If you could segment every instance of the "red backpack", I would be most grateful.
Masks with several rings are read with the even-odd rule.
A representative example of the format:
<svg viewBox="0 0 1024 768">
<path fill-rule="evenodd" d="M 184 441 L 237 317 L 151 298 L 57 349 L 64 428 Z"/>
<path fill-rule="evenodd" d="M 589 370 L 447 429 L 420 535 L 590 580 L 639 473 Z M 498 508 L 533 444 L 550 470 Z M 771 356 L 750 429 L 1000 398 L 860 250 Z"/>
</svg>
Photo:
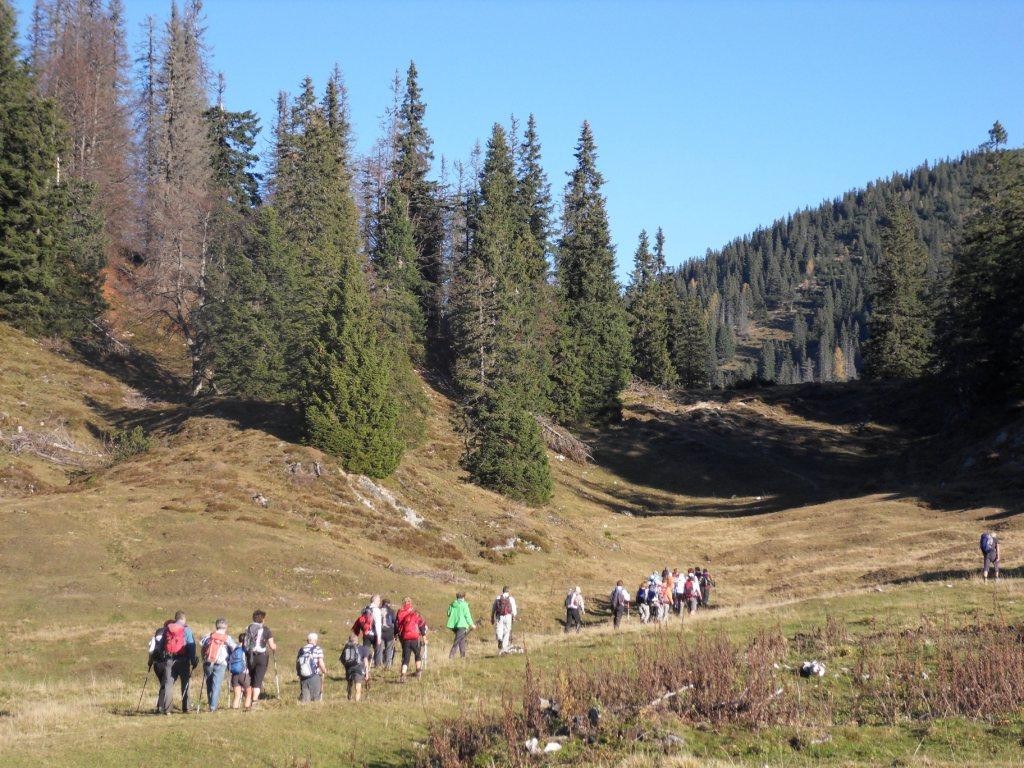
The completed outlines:
<svg viewBox="0 0 1024 768">
<path fill-rule="evenodd" d="M 352 633 L 360 636 L 373 634 L 373 622 L 372 611 L 369 609 L 365 609 L 356 620 L 352 628 Z"/>
<path fill-rule="evenodd" d="M 226 643 L 226 633 L 215 632 L 208 637 L 204 656 L 204 660 L 212 664 L 216 663 L 221 647 Z"/>
<path fill-rule="evenodd" d="M 694 587 L 692 579 L 687 578 L 683 588 L 683 595 L 684 599 L 692 599 L 694 596 Z"/>
<path fill-rule="evenodd" d="M 163 649 L 166 654 L 173 656 L 179 655 L 185 649 L 185 629 L 184 625 L 178 622 L 169 622 L 164 626 Z"/>
<path fill-rule="evenodd" d="M 496 614 L 499 616 L 507 616 L 512 614 L 512 606 L 511 599 L 504 595 L 498 597 L 498 604 L 496 610 Z"/>
</svg>

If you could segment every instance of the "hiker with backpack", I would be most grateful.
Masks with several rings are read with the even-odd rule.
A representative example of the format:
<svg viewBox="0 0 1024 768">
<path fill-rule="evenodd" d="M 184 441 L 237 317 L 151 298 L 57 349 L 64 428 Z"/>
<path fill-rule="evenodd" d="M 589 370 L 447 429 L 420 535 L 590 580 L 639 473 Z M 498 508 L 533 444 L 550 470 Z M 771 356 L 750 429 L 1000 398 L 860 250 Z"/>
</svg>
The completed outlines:
<svg viewBox="0 0 1024 768">
<path fill-rule="evenodd" d="M 677 568 L 672 571 L 674 575 L 672 593 L 672 610 L 677 615 L 681 615 L 682 611 L 683 603 L 682 597 L 685 578 L 684 574 L 681 574 Z"/>
<path fill-rule="evenodd" d="M 365 606 L 353 625 L 352 633 L 361 638 L 362 643 L 368 650 L 374 664 L 382 664 L 381 654 L 383 650 L 382 641 L 382 626 L 381 599 L 380 595 L 373 595 L 369 604 Z"/>
<path fill-rule="evenodd" d="M 986 532 L 981 535 L 980 542 L 980 546 L 983 556 L 983 578 L 987 581 L 990 567 L 994 569 L 994 576 L 997 581 L 999 579 L 1000 557 L 1000 546 L 997 536 L 992 532 Z"/>
<path fill-rule="evenodd" d="M 229 654 L 237 647 L 236 641 L 227 633 L 228 624 L 225 618 L 218 618 L 215 623 L 215 631 L 203 637 L 200 642 L 203 658 L 204 674 L 209 712 L 217 710 L 222 685 L 228 665 Z"/>
<path fill-rule="evenodd" d="M 517 616 L 517 607 L 515 599 L 510 593 L 508 586 L 504 586 L 501 593 L 497 596 L 492 604 L 491 615 L 491 623 L 494 627 L 499 654 L 504 654 L 510 649 L 512 626 Z"/>
<path fill-rule="evenodd" d="M 298 652 L 296 660 L 296 672 L 300 681 L 300 695 L 299 699 L 300 703 L 317 702 L 322 700 L 324 678 L 327 672 L 324 661 L 324 651 L 318 644 L 318 633 L 310 632 L 307 636 L 307 642 Z"/>
<path fill-rule="evenodd" d="M 566 620 L 563 633 L 567 633 L 574 628 L 577 633 L 581 631 L 583 625 L 582 618 L 585 611 L 585 604 L 580 586 L 576 586 L 568 594 L 565 601 L 566 611 Z"/>
<path fill-rule="evenodd" d="M 230 675 L 230 686 L 232 693 L 231 709 L 240 709 L 243 701 L 249 694 L 249 690 L 251 686 L 251 680 L 248 668 L 247 656 L 244 644 L 246 632 L 238 634 L 236 646 L 230 651 L 227 664 Z"/>
<path fill-rule="evenodd" d="M 616 584 L 610 595 L 609 601 L 613 616 L 613 625 L 618 630 L 623 616 L 628 614 L 630 601 L 630 595 L 623 585 L 623 581 L 619 579 Z"/>
<path fill-rule="evenodd" d="M 457 650 L 460 654 L 461 658 L 465 658 L 467 651 L 467 640 L 469 632 L 477 628 L 472 616 L 470 608 L 463 592 L 457 592 L 455 600 L 448 606 L 446 627 L 454 633 L 454 639 L 449 654 L 449 659 L 454 659 Z"/>
<path fill-rule="evenodd" d="M 708 609 L 710 602 L 711 590 L 715 583 L 709 572 L 707 567 L 704 567 L 700 573 L 698 580 L 701 591 L 701 606 Z"/>
<path fill-rule="evenodd" d="M 406 597 L 396 616 L 396 631 L 402 646 L 401 668 L 399 682 L 405 683 L 410 661 L 415 660 L 415 677 L 420 678 L 422 671 L 423 653 L 425 647 L 428 628 L 426 622 L 413 605 L 411 598 Z"/>
<path fill-rule="evenodd" d="M 650 618 L 650 597 L 647 582 L 642 581 L 638 587 L 635 600 L 638 615 L 642 624 L 647 624 Z"/>
<path fill-rule="evenodd" d="M 364 684 L 368 681 L 371 651 L 356 633 L 352 633 L 339 658 L 345 670 L 347 685 L 347 700 L 361 702 Z"/>
<path fill-rule="evenodd" d="M 247 664 L 250 677 L 250 687 L 247 692 L 244 707 L 247 711 L 258 704 L 264 679 L 269 667 L 270 653 L 276 652 L 276 644 L 271 629 L 264 624 L 266 613 L 261 610 L 256 610 L 252 615 L 252 621 L 246 630 L 243 643 L 247 657 Z"/>
<path fill-rule="evenodd" d="M 691 616 L 695 614 L 701 597 L 699 583 L 692 569 L 687 574 L 683 587 L 682 601 L 686 610 L 686 614 Z"/>
<path fill-rule="evenodd" d="M 388 671 L 392 670 L 395 653 L 396 625 L 396 614 L 388 599 L 383 599 L 380 606 L 381 614 L 381 645 L 382 651 L 379 655 L 380 659 L 377 663 L 382 664 L 384 669 Z"/>
<path fill-rule="evenodd" d="M 191 672 L 198 664 L 195 639 L 191 629 L 187 625 L 185 613 L 179 610 L 173 619 L 168 621 L 154 633 L 149 645 L 149 662 L 160 683 L 160 687 L 157 700 L 157 712 L 168 716 L 171 712 L 174 681 L 180 681 L 182 697 L 182 712 L 189 711 L 189 700 Z"/>
</svg>

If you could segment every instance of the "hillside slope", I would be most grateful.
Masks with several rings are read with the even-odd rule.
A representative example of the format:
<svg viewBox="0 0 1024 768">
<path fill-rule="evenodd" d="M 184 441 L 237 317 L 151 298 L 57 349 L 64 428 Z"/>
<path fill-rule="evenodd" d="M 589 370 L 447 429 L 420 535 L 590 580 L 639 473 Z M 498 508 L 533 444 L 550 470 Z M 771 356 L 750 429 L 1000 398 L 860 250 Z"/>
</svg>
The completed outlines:
<svg viewBox="0 0 1024 768">
<path fill-rule="evenodd" d="M 237 629 L 256 605 L 266 609 L 283 647 L 291 654 L 309 629 L 319 630 L 328 649 L 336 651 L 360 606 L 372 592 L 414 596 L 436 628 L 455 589 L 466 590 L 479 619 L 503 582 L 511 585 L 522 605 L 521 637 L 541 646 L 560 628 L 564 590 L 579 582 L 602 622 L 602 598 L 618 576 L 631 585 L 654 567 L 709 563 L 719 582 L 717 617 L 951 571 L 966 574 L 974 567 L 978 527 L 1000 527 L 1007 550 L 1013 552 L 1020 524 L 1003 510 L 1020 511 L 1019 477 L 1004 470 L 1024 452 L 1024 426 L 1017 422 L 999 441 L 1004 456 L 981 476 L 954 477 L 968 456 L 989 450 L 987 434 L 951 453 L 930 441 L 917 406 L 902 421 L 891 418 L 909 399 L 892 390 L 779 388 L 767 393 L 678 398 L 657 390 L 633 390 L 623 424 L 591 436 L 597 463 L 584 467 L 551 457 L 557 484 L 554 501 L 542 510 L 523 507 L 469 484 L 458 468 L 459 439 L 449 423 L 450 402 L 428 387 L 433 409 L 426 442 L 407 456 L 396 475 L 381 485 L 342 472 L 330 458 L 292 441 L 278 413 L 244 403 L 167 401 L 1 326 L 0 351 L 5 367 L 0 397 L 0 438 L 11 447 L 0 452 L 0 622 L 6 629 L 0 672 L 0 747 L 29 764 L 40 748 L 50 750 L 55 764 L 115 764 L 96 734 L 114 731 L 136 741 L 140 761 L 149 735 L 121 715 L 137 684 L 147 636 L 164 616 L 183 606 L 198 627 L 224 614 Z M 72 464 L 58 465 L 9 440 L 59 423 L 77 452 Z M 105 432 L 142 424 L 154 440 L 151 450 L 114 463 L 106 449 Z M 287 742 L 255 745 L 278 765 L 302 751 Z M 173 724 L 156 739 L 165 746 L 184 734 Z M 473 653 L 491 649 L 489 634 L 480 632 Z"/>
<path fill-rule="evenodd" d="M 912 210 L 929 258 L 928 277 L 934 290 L 939 290 L 953 258 L 953 250 L 971 203 L 972 191 L 980 185 L 993 156 L 989 153 L 975 152 L 880 179 L 817 206 L 797 211 L 680 267 L 674 275 L 678 290 L 694 289 L 710 308 L 711 332 L 717 343 L 723 383 L 750 377 L 760 370 L 763 377 L 785 384 L 853 379 L 861 369 L 860 350 L 870 312 L 870 285 L 881 254 L 881 226 L 887 201 L 895 198 Z M 835 367 L 836 349 L 841 350 L 845 366 Z M 763 359 L 769 355 L 773 358 L 766 374 Z"/>
</svg>

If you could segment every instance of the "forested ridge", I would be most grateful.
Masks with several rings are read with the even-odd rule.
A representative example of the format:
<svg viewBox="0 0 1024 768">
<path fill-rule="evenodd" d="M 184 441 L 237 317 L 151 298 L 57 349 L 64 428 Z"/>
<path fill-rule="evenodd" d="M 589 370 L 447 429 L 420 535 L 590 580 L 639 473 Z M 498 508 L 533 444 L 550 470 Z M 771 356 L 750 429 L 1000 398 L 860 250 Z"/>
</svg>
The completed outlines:
<svg viewBox="0 0 1024 768">
<path fill-rule="evenodd" d="M 1024 249 L 1024 153 L 1006 149 L 1007 133 L 997 121 L 977 151 L 885 180 L 794 215 L 673 270 L 668 267 L 672 233 L 640 233 L 628 286 L 619 285 L 596 132 L 582 119 L 573 166 L 559 195 L 546 175 L 538 121 L 494 123 L 487 141 L 462 163 L 435 159 L 425 96 L 414 62 L 395 81 L 382 135 L 366 155 L 354 151 L 346 85 L 339 66 L 317 82 L 311 75 L 279 95 L 265 163 L 255 154 L 262 125 L 253 110 L 230 109 L 228 78 L 213 74 L 200 0 L 171 4 L 166 20 L 151 18 L 135 65 L 127 51 L 121 0 L 37 0 L 23 51 L 9 0 L 0 2 L 0 318 L 38 335 L 117 337 L 119 321 L 154 328 L 180 344 L 188 398 L 231 398 L 286 411 L 307 442 L 335 457 L 350 471 L 383 478 L 423 435 L 427 405 L 417 368 L 457 398 L 465 472 L 478 484 L 524 502 L 543 505 L 553 492 L 545 438 L 564 429 L 602 428 L 621 417 L 621 394 L 632 378 L 662 386 L 700 389 L 752 380 L 783 383 L 942 377 L 973 401 L 1017 392 L 1024 364 Z M 107 297 L 117 293 L 118 318 L 105 313 Z"/>
<path fill-rule="evenodd" d="M 787 384 L 809 381 L 841 381 L 859 377 L 865 371 L 863 350 L 872 304 L 872 288 L 883 253 L 882 236 L 887 204 L 897 199 L 913 214 L 914 224 L 927 254 L 926 299 L 937 308 L 950 275 L 966 217 L 992 160 L 985 151 L 974 151 L 955 159 L 929 164 L 873 182 L 813 208 L 803 209 L 671 271 L 678 293 L 694 292 L 708 308 L 718 383 L 755 378 Z"/>
</svg>

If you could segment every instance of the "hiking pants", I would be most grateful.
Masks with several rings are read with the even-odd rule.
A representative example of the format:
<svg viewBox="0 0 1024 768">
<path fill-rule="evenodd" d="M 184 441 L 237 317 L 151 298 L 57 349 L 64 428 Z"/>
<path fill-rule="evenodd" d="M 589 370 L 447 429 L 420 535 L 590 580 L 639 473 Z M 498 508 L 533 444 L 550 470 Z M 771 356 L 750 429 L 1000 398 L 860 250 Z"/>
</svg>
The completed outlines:
<svg viewBox="0 0 1024 768">
<path fill-rule="evenodd" d="M 455 658 L 456 650 L 460 653 L 461 657 L 465 658 L 467 651 L 467 640 L 469 631 L 468 628 L 460 628 L 453 631 L 455 632 L 453 644 L 450 650 L 449 657 L 451 659 Z"/>
<path fill-rule="evenodd" d="M 582 628 L 582 620 L 579 608 L 567 608 L 567 612 L 565 628 L 565 632 L 575 629 L 578 633 Z"/>
<path fill-rule="evenodd" d="M 622 618 L 627 612 L 627 608 L 625 607 L 613 608 L 613 624 L 614 628 L 619 628 Z"/>
<path fill-rule="evenodd" d="M 159 689 L 156 707 L 158 712 L 162 714 L 170 711 L 172 704 L 173 678 L 173 659 L 166 659 L 154 662 L 153 669 L 159 683 Z"/>
<path fill-rule="evenodd" d="M 323 678 L 318 674 L 301 679 L 300 684 L 300 702 L 314 702 L 321 701 L 322 697 L 322 686 Z"/>
<path fill-rule="evenodd" d="M 190 680 L 192 671 L 192 667 L 188 658 L 184 657 L 180 657 L 173 660 L 173 678 L 180 680 L 180 688 L 182 696 L 182 712 L 188 712 L 190 697 L 193 693 L 190 686 Z"/>
<path fill-rule="evenodd" d="M 395 649 L 395 638 L 393 637 L 390 639 L 384 639 L 382 649 L 383 665 L 385 669 L 391 669 L 393 665 L 396 652 Z"/>
<path fill-rule="evenodd" d="M 510 614 L 495 617 L 495 635 L 500 651 L 507 651 L 510 646 L 513 618 Z"/>
<path fill-rule="evenodd" d="M 673 610 L 678 616 L 681 612 L 682 600 L 682 594 L 676 591 L 673 595 Z"/>
<path fill-rule="evenodd" d="M 211 664 L 208 662 L 204 662 L 204 671 L 209 711 L 215 711 L 218 706 L 222 684 L 227 667 L 227 663 L 221 663 Z"/>
</svg>

